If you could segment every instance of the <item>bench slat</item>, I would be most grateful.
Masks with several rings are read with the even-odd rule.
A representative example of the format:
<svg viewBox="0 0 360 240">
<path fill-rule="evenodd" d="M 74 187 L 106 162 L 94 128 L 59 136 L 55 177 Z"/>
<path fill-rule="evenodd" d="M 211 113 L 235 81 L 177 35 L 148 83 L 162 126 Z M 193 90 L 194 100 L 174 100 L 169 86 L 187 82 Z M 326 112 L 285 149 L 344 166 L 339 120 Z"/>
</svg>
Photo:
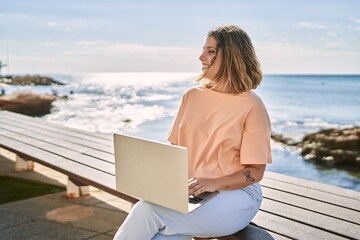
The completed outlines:
<svg viewBox="0 0 360 240">
<path fill-rule="evenodd" d="M 73 135 L 70 133 L 63 132 L 62 129 L 56 129 L 49 130 L 45 128 L 43 128 L 50 124 L 49 123 L 45 123 L 41 126 L 35 126 L 30 123 L 26 123 L 15 121 L 10 121 L 9 119 L 5 119 L 1 117 L 0 116 L 0 120 L 2 124 L 7 123 L 5 124 L 10 124 L 16 127 L 22 128 L 41 133 L 60 139 L 64 140 L 81 145 L 96 148 L 99 150 L 107 152 L 113 154 L 114 151 L 110 140 L 104 140 L 104 139 L 98 142 L 94 140 L 90 142 L 90 139 L 86 139 L 86 136 L 78 135 Z"/>
<path fill-rule="evenodd" d="M 285 218 L 260 210 L 257 214 L 253 220 L 254 223 L 260 227 L 265 229 L 270 230 L 280 235 L 285 236 L 292 239 L 305 239 L 328 240 L 335 240 L 348 239 L 332 233 L 327 232 L 323 230 L 301 223 Z"/>
<path fill-rule="evenodd" d="M 344 236 L 344 237 L 355 238 L 360 235 L 360 229 L 359 225 L 331 217 L 318 213 L 285 204 L 280 203 L 269 199 L 264 199 L 261 209 L 266 211 L 288 219 L 294 220 L 304 224 L 313 226 L 313 227 Z"/>
<path fill-rule="evenodd" d="M 303 209 L 307 209 L 311 211 L 341 219 L 353 223 L 360 224 L 360 216 L 359 212 L 338 206 L 308 198 L 281 191 L 265 187 L 262 187 L 263 194 L 265 198 L 273 200 L 280 202 L 284 204 L 292 205 Z"/>
<path fill-rule="evenodd" d="M 102 149 L 103 145 L 98 144 L 97 150 L 91 147 L 87 147 L 67 140 L 60 139 L 50 133 L 44 134 L 40 131 L 34 130 L 29 130 L 25 128 L 21 127 L 17 127 L 7 123 L 3 123 L 0 119 L 0 129 L 2 129 L 16 133 L 42 141 L 62 147 L 74 150 L 80 153 L 85 153 L 114 164 L 114 156 L 113 154 L 98 150 L 98 149 Z"/>
<path fill-rule="evenodd" d="M 0 117 L 6 120 L 14 122 L 19 124 L 19 126 L 28 125 L 36 128 L 43 129 L 54 132 L 54 133 L 58 132 L 58 133 L 74 137 L 85 140 L 90 142 L 99 143 L 110 146 L 108 141 L 112 139 L 112 136 L 107 136 L 103 134 L 94 134 L 96 133 L 89 134 L 90 132 L 83 131 L 66 127 L 55 123 L 47 123 L 42 120 L 26 116 L 16 117 L 16 119 L 13 115 L 6 112 L 5 114 L 1 114 Z"/>
<path fill-rule="evenodd" d="M 112 140 L 112 136 L 107 135 L 102 133 L 91 132 L 65 126 L 57 123 L 49 122 L 43 119 L 37 117 L 33 117 L 8 111 L 4 110 L 6 111 L 1 111 L 1 116 L 5 116 L 10 117 L 15 120 L 22 119 L 26 121 L 29 121 L 38 123 L 43 124 L 45 121 L 45 123 L 49 123 L 52 126 L 58 127 L 60 128 L 69 130 L 71 132 L 75 132 L 79 133 L 83 135 L 92 136 L 96 138 L 102 138 L 106 140 Z"/>
<path fill-rule="evenodd" d="M 318 191 L 319 190 L 310 189 L 305 187 L 279 181 L 267 178 L 263 178 L 261 182 L 262 186 L 279 190 L 295 194 L 312 199 L 313 199 L 327 203 L 344 207 L 354 210 L 360 209 L 360 201 L 354 199 L 336 195 L 331 193 Z"/>
<path fill-rule="evenodd" d="M 273 172 L 266 171 L 265 174 L 265 178 L 283 182 L 308 188 L 317 190 L 321 192 L 327 192 L 331 194 L 337 195 L 348 198 L 351 198 L 355 200 L 360 201 L 360 192 L 335 186 L 322 183 L 294 177 L 277 173 Z"/>
<path fill-rule="evenodd" d="M 89 166 L 87 166 L 74 162 L 69 163 L 68 159 L 55 154 L 50 153 L 46 151 L 13 139 L 5 137 L 0 134 L 0 147 L 8 150 L 28 160 L 33 160 L 45 166 L 49 167 L 66 175 L 71 178 L 75 178 L 84 183 L 98 188 L 128 201 L 134 203 L 138 201 L 138 199 L 119 192 L 115 190 L 115 177 L 112 175 L 95 169 Z"/>
<path fill-rule="evenodd" d="M 44 151 L 58 155 L 60 155 L 65 158 L 69 161 L 83 164 L 84 166 L 88 166 L 99 170 L 105 172 L 115 175 L 115 168 L 114 164 L 100 160 L 96 158 L 81 154 L 77 152 L 45 142 L 29 137 L 16 133 L 5 130 L 0 127 L 0 134 L 8 139 L 10 138 L 19 142 L 25 143 L 30 146 L 35 147 Z"/>
</svg>

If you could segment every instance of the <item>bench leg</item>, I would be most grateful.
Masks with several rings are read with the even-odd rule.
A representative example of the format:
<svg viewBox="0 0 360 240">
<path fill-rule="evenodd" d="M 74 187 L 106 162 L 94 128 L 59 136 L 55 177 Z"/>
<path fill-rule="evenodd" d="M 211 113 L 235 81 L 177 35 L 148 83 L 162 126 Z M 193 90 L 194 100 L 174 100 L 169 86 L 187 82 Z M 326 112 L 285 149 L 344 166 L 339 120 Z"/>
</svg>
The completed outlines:
<svg viewBox="0 0 360 240">
<path fill-rule="evenodd" d="M 16 155 L 15 166 L 15 171 L 20 172 L 31 170 L 35 169 L 34 168 L 34 161 L 30 160 L 26 160 Z"/>
<path fill-rule="evenodd" d="M 89 195 L 89 186 L 79 181 L 74 179 L 68 178 L 67 191 L 67 197 L 71 198 L 75 198 L 86 195 Z"/>
</svg>

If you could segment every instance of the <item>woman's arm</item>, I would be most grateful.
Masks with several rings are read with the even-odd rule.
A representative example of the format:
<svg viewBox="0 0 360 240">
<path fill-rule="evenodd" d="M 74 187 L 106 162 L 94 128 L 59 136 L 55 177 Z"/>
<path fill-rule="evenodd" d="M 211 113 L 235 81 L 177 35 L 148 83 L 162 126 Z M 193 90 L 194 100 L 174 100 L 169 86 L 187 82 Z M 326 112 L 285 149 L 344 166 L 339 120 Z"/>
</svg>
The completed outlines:
<svg viewBox="0 0 360 240">
<path fill-rule="evenodd" d="M 198 195 L 204 192 L 213 192 L 217 190 L 233 190 L 242 188 L 254 183 L 259 182 L 263 177 L 265 171 L 266 165 L 264 164 L 255 164 L 253 165 L 246 165 L 244 169 L 227 176 L 212 179 L 206 178 L 193 178 L 189 180 L 189 195 Z"/>
</svg>

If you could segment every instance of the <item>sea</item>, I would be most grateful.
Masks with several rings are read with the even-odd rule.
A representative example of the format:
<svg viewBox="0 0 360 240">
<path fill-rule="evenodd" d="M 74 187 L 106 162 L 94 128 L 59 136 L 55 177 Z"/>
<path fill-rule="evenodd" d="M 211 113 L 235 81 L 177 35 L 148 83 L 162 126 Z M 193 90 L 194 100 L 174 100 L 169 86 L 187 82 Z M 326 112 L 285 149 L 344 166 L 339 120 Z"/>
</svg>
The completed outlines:
<svg viewBox="0 0 360 240">
<path fill-rule="evenodd" d="M 115 73 L 45 74 L 67 85 L 61 86 L 6 86 L 7 93 L 27 92 L 52 94 L 56 93 L 62 97 L 55 101 L 51 114 L 40 117 L 48 121 L 79 129 L 111 135 L 118 132 L 162 142 L 166 142 L 167 135 L 179 105 L 182 95 L 188 88 L 197 85 L 194 81 L 199 73 L 153 72 Z M 312 133 L 325 128 L 344 128 L 356 126 L 360 126 L 360 75 L 265 75 L 260 86 L 254 90 L 263 100 L 269 113 L 272 124 L 273 133 L 290 137 L 299 142 L 305 134 Z M 329 166 L 316 164 L 308 160 L 303 159 L 298 148 L 291 147 L 272 141 L 273 164 L 268 165 L 267 170 L 279 173 L 360 191 L 360 168 L 336 168 Z"/>
</svg>

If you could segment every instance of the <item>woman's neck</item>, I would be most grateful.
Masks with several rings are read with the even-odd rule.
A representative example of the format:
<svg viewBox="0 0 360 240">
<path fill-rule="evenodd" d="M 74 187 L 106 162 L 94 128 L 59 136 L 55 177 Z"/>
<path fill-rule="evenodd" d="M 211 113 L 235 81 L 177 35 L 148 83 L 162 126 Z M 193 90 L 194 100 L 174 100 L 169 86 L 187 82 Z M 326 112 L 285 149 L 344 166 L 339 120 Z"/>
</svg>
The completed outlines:
<svg viewBox="0 0 360 240">
<path fill-rule="evenodd" d="M 225 84 L 219 83 L 211 87 L 211 90 L 218 92 L 225 93 L 230 93 L 230 92 Z"/>
</svg>

